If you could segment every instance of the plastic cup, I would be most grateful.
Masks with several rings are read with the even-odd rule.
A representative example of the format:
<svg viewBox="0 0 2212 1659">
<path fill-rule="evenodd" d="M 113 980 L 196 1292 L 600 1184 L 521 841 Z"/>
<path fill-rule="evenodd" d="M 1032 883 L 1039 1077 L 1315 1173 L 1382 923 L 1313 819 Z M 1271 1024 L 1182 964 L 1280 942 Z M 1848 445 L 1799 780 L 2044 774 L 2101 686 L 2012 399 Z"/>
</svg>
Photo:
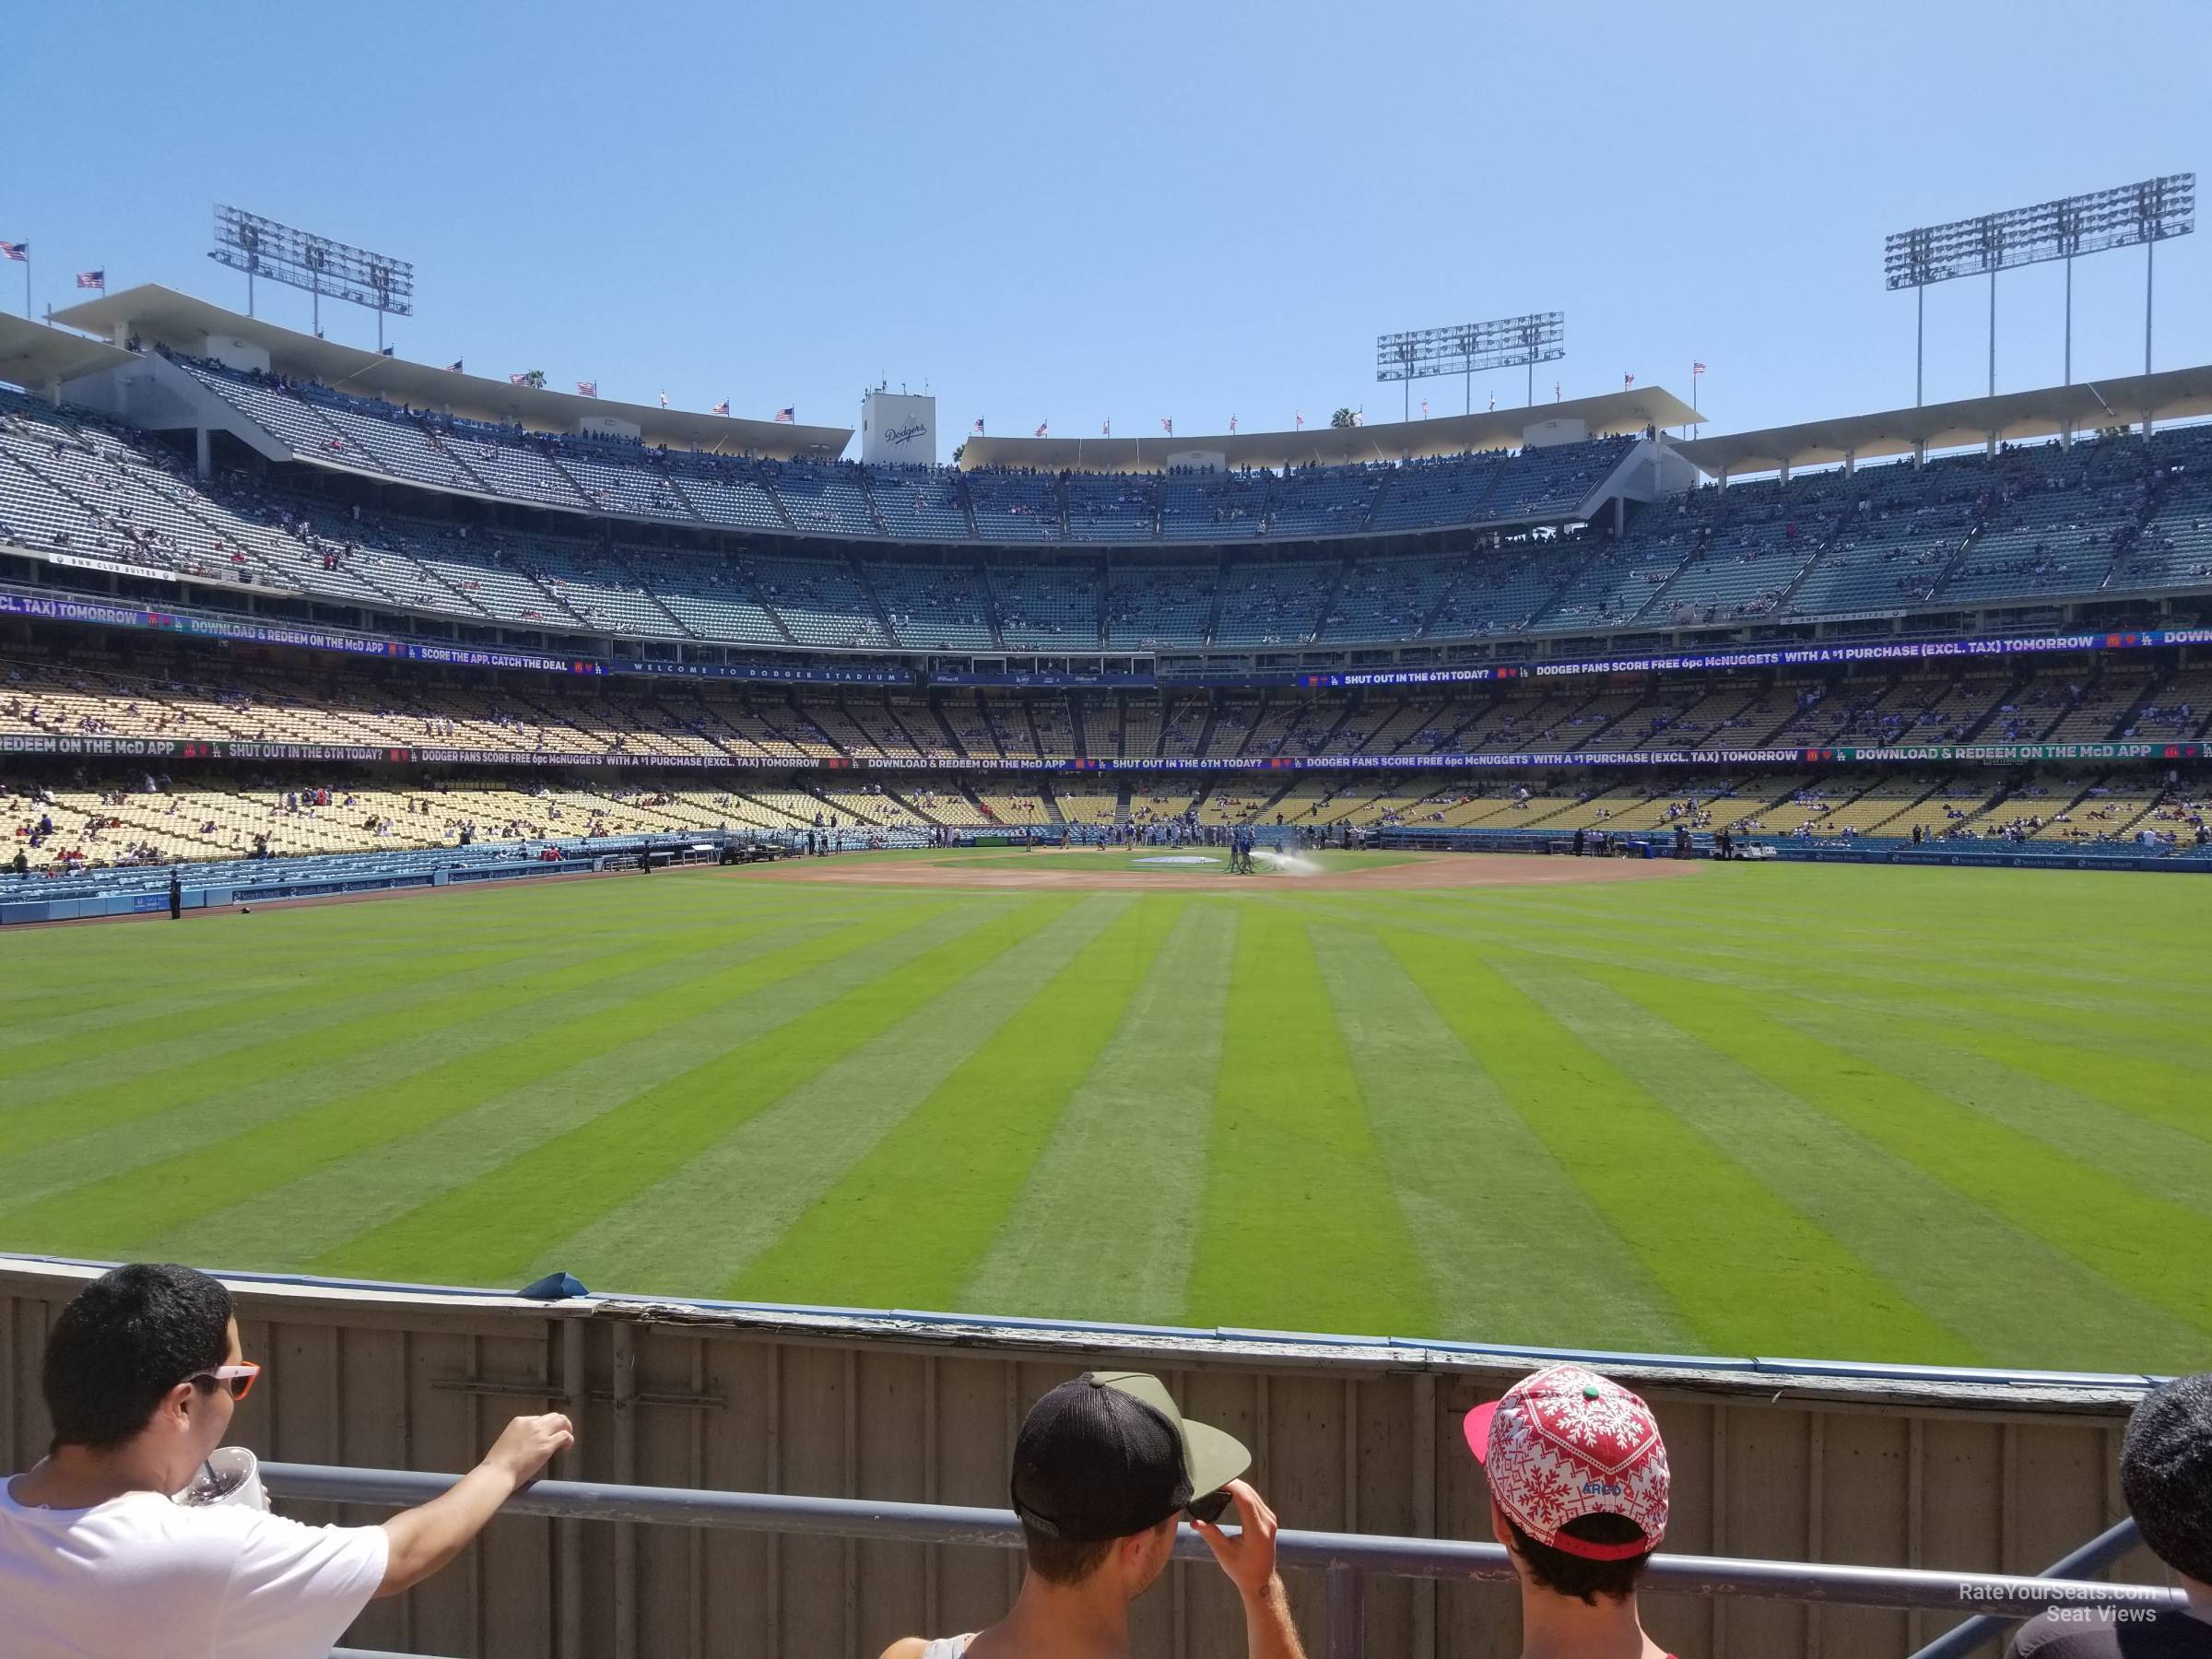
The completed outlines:
<svg viewBox="0 0 2212 1659">
<path fill-rule="evenodd" d="M 216 1504 L 241 1504 L 265 1511 L 269 1507 L 266 1493 L 258 1475 L 258 1461 L 254 1453 L 243 1447 L 217 1448 L 186 1488 L 172 1496 L 175 1503 L 194 1507 Z"/>
</svg>

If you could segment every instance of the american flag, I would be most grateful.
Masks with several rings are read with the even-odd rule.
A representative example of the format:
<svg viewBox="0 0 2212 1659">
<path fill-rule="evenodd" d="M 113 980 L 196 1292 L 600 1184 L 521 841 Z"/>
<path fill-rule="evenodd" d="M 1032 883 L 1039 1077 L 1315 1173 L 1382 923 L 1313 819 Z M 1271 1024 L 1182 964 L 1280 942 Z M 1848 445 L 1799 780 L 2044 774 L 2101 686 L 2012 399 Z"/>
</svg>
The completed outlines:
<svg viewBox="0 0 2212 1659">
<path fill-rule="evenodd" d="M 457 359 L 446 367 L 446 371 L 459 373 L 464 372 L 464 360 Z"/>
<path fill-rule="evenodd" d="M 667 394 L 664 389 L 658 395 L 659 406 L 665 409 L 669 406 L 669 400 Z"/>
<path fill-rule="evenodd" d="M 1428 399 L 1424 398 L 1422 406 L 1423 416 L 1425 419 L 1429 418 L 1430 410 L 1430 404 Z"/>
<path fill-rule="evenodd" d="M 595 399 L 598 395 L 597 382 L 579 381 L 576 384 L 579 394 Z"/>
<path fill-rule="evenodd" d="M 1160 423 L 1166 434 L 1172 435 L 1173 429 L 1171 418 L 1161 418 Z"/>
<path fill-rule="evenodd" d="M 972 432 L 977 435 L 984 433 L 984 420 L 980 418 L 973 422 Z"/>
<path fill-rule="evenodd" d="M 1706 365 L 1700 361 L 1693 363 L 1693 375 L 1702 375 L 1706 371 Z"/>
<path fill-rule="evenodd" d="M 730 403 L 725 399 L 712 406 L 710 413 L 718 416 L 727 417 L 730 412 Z"/>
<path fill-rule="evenodd" d="M 1624 373 L 1624 390 L 1633 387 L 1635 376 L 1631 373 Z"/>
<path fill-rule="evenodd" d="M 29 248 L 28 242 L 16 242 L 0 241 L 0 256 L 17 262 L 27 262 Z"/>
<path fill-rule="evenodd" d="M 76 276 L 76 288 L 82 289 L 96 289 L 104 291 L 106 285 L 104 268 L 77 273 Z"/>
<path fill-rule="evenodd" d="M 1238 418 L 1233 413 L 1229 419 L 1229 429 L 1232 434 L 1236 432 L 1238 425 Z"/>
<path fill-rule="evenodd" d="M 795 406 L 786 406 L 776 412 L 773 418 L 773 421 L 784 423 L 794 423 L 795 419 Z"/>
<path fill-rule="evenodd" d="M 1047 435 L 1049 422 L 1041 422 L 1036 429 L 1034 435 L 1038 438 L 1043 438 Z"/>
<path fill-rule="evenodd" d="M 1111 438 L 1111 419 L 1109 418 L 1102 422 L 1101 436 Z"/>
<path fill-rule="evenodd" d="M 1302 430 L 1303 421 L 1302 412 L 1297 412 L 1294 417 L 1297 429 Z"/>
</svg>

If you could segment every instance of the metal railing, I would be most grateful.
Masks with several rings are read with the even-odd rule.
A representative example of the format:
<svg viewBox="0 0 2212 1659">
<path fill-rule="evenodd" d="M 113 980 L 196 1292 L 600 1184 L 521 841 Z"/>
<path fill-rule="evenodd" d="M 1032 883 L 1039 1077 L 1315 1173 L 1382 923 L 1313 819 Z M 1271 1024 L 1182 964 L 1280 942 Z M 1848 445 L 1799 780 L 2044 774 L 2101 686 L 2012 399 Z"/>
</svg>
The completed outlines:
<svg viewBox="0 0 2212 1659">
<path fill-rule="evenodd" d="M 1653 1557 L 1641 1581 L 1650 1590 L 1712 1596 L 1747 1596 L 1841 1606 L 1950 1612 L 2001 1606 L 2007 1618 L 2026 1618 L 2050 1606 L 2181 1607 L 2186 1599 L 2177 1588 L 2112 1584 L 2066 1575 L 2107 1566 L 2138 1541 L 2128 1520 L 2037 1577 L 1665 1554 Z M 502 1512 L 633 1524 L 669 1524 L 851 1538 L 1018 1548 L 1023 1537 L 1012 1511 L 962 1506 L 541 1479 L 509 1500 Z M 1433 1580 L 1511 1581 L 1514 1574 L 1502 1546 L 1491 1543 L 1284 1529 L 1277 1535 L 1278 1564 L 1324 1574 L 1326 1659 L 1359 1659 L 1362 1650 L 1364 1580 L 1370 1575 Z M 447 1489 L 459 1477 L 445 1474 L 265 1462 L 261 1477 L 271 1494 L 289 1499 L 398 1508 L 421 1504 Z M 1959 1659 L 1992 1638 L 2004 1620 L 1983 1617 L 1946 1636 L 1948 1642 L 1976 1630 L 1965 1646 L 1924 1648 L 1914 1659 Z M 1179 1530 L 1173 1552 L 1178 1559 L 1210 1560 L 1208 1546 L 1187 1525 Z M 339 1650 L 363 1659 L 382 1659 L 360 1650 Z"/>
<path fill-rule="evenodd" d="M 2104 1571 L 2141 1543 L 2139 1528 L 2132 1517 L 2120 1522 L 2059 1560 L 2038 1577 L 2052 1582 L 2078 1580 Z M 1983 1613 L 1957 1627 L 1917 1651 L 1910 1659 L 1964 1659 L 2002 1636 L 2013 1618 Z"/>
</svg>

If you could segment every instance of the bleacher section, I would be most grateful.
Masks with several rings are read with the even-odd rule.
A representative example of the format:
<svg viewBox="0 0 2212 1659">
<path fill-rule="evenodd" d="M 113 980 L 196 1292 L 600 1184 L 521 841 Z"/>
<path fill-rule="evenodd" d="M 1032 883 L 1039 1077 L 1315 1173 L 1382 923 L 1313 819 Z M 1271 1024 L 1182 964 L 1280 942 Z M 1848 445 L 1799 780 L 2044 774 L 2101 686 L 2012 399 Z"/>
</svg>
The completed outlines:
<svg viewBox="0 0 2212 1659">
<path fill-rule="evenodd" d="M 1520 535 L 1447 552 L 1382 552 L 1332 559 L 1241 547 L 1255 540 L 1490 523 L 1504 506 L 1535 518 L 1568 511 L 1627 451 L 1624 439 L 1406 465 L 1128 478 L 763 463 L 472 426 L 196 363 L 189 371 L 301 453 L 422 488 L 369 504 L 331 495 L 306 468 L 194 479 L 166 446 L 97 418 L 0 393 L 0 541 L 39 551 L 379 610 L 405 609 L 535 631 L 778 648 L 942 651 L 1247 651 L 1705 627 L 2212 587 L 2212 433 L 2205 428 L 1977 454 L 1708 488 L 1630 510 L 1624 526 Z M 894 552 L 900 538 L 973 544 L 1147 542 L 1063 566 L 1008 550 L 984 566 Z M 729 530 L 872 538 L 884 550 L 842 554 L 692 546 Z M 572 518 L 490 522 L 439 489 L 571 510 Z"/>
<path fill-rule="evenodd" d="M 1048 567 L 1019 565 L 992 567 L 985 574 L 994 597 L 999 630 L 1007 649 L 1086 652 L 1097 648 L 1100 639 L 1103 567 L 1091 563 L 1069 561 Z"/>
<path fill-rule="evenodd" d="M 989 541 L 1030 542 L 1060 540 L 1062 535 L 1062 502 L 1056 480 L 1050 475 L 1007 471 L 977 471 L 963 476 L 978 539 Z"/>
<path fill-rule="evenodd" d="M 1429 526 L 1472 524 L 1478 516 L 1477 509 L 1494 484 L 1503 457 L 1491 455 L 1476 458 L 1471 464 L 1420 462 L 1397 469 L 1371 514 L 1371 527 L 1379 530 L 1405 530 Z"/>
<path fill-rule="evenodd" d="M 1547 518 L 1571 512 L 1628 456 L 1633 441 L 1624 436 L 1583 442 L 1571 442 L 1525 450 L 1497 470 L 1495 485 L 1479 504 L 1478 519 L 1496 524 L 1529 518 Z"/>
<path fill-rule="evenodd" d="M 2212 724 L 2212 669 L 2125 658 L 2024 670 L 1995 662 L 1869 672 L 1834 680 L 1664 675 L 1503 682 L 1449 692 L 1196 689 L 876 690 L 743 686 L 716 681 L 531 675 L 441 683 L 406 665 L 310 659 L 299 665 L 133 644 L 127 653 L 87 649 L 65 657 L 0 647 L 0 735 L 452 748 L 526 757 L 574 755 L 806 763 L 818 760 L 1247 759 L 1707 748 L 1781 748 L 2021 742 L 2197 741 Z"/>
<path fill-rule="evenodd" d="M 871 499 L 858 469 L 847 466 L 789 466 L 779 469 L 773 494 L 780 497 L 793 527 L 803 533 L 821 533 L 867 536 L 882 533 L 888 523 L 888 512 L 881 524 L 870 506 Z M 765 472 L 757 487 L 771 494 Z"/>
<path fill-rule="evenodd" d="M 981 570 L 965 564 L 927 565 L 871 561 L 861 564 L 862 575 L 872 587 L 900 641 L 911 649 L 990 650 L 996 645 L 992 626 L 990 600 Z"/>
<path fill-rule="evenodd" d="M 1373 502 L 1389 476 L 1389 468 L 1354 466 L 1295 469 L 1275 480 L 1268 523 L 1268 534 L 1279 537 L 1350 535 L 1365 529 Z"/>
<path fill-rule="evenodd" d="M 97 774 L 30 755 L 0 763 L 0 860 L 19 848 L 37 884 L 88 869 L 269 856 L 293 857 L 696 830 L 780 831 L 818 828 L 924 834 L 937 828 L 1281 825 L 1295 830 L 1412 828 L 1665 834 L 1677 826 L 1828 845 L 1906 839 L 1917 828 L 1932 841 L 2120 852 L 2153 830 L 2174 851 L 2195 848 L 2212 790 L 2194 775 L 2171 785 L 2156 768 L 1935 768 L 1611 776 L 1589 768 L 1505 776 L 1405 771 L 1140 775 L 1120 779 L 1004 771 L 904 772 L 888 782 L 806 770 L 742 771 L 716 781 L 653 766 L 704 747 L 776 759 L 795 770 L 828 757 L 829 742 L 771 734 L 833 729 L 849 751 L 854 728 L 825 704 L 724 705 L 705 721 L 628 697 L 535 706 L 507 694 L 472 698 L 447 690 L 414 709 L 288 701 L 284 688 L 265 682 L 255 692 L 163 684 L 156 694 L 107 675 L 70 671 L 70 688 L 26 694 L 24 671 L 13 668 L 0 730 L 91 727 L 329 740 L 428 731 L 451 742 L 506 748 L 535 760 L 629 757 L 636 766 L 429 777 L 331 763 L 257 777 L 219 763 L 177 778 L 133 764 Z M 945 704 L 973 766 L 1064 747 L 1068 724 L 1053 708 L 973 700 Z M 1300 750 L 1335 715 L 1253 698 L 1211 712 L 1204 752 L 1251 759 Z M 1489 735 L 1603 721 L 1617 695 L 1596 700 L 1554 699 L 1548 712 L 1526 698 Z"/>
<path fill-rule="evenodd" d="M 1248 565 L 1225 573 L 1214 641 L 1227 645 L 1274 645 L 1311 641 L 1318 629 L 1321 613 L 1342 568 L 1340 562 Z"/>
<path fill-rule="evenodd" d="M 1222 543 L 1248 540 L 1263 534 L 1268 508 L 1269 480 L 1266 477 L 1230 473 L 1178 471 L 1168 474 L 1162 483 L 1161 536 L 1168 541 Z"/>
<path fill-rule="evenodd" d="M 849 523 L 833 525 L 824 521 L 818 527 L 851 534 L 881 534 L 891 537 L 947 541 L 964 541 L 973 538 L 957 478 L 932 468 L 878 468 L 867 477 L 868 498 L 874 504 L 881 525 L 878 533 L 857 528 Z"/>
</svg>

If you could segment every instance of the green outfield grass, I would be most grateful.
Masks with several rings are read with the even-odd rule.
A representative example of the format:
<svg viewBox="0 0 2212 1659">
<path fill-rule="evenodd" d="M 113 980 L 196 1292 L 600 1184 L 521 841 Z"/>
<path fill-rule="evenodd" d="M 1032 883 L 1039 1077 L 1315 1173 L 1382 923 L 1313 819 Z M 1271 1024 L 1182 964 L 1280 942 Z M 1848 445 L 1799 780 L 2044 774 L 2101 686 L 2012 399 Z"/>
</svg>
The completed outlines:
<svg viewBox="0 0 2212 1659">
<path fill-rule="evenodd" d="M 166 923 L 0 933 L 0 1248 L 505 1287 L 563 1267 L 601 1289 L 1601 1347 L 2124 1370 L 2199 1370 L 2212 1360 L 2211 884 L 2180 876 L 1782 866 L 1703 868 L 1681 879 L 1567 888 L 1327 892 L 1285 878 L 1220 881 L 1221 891 L 998 892 L 797 885 L 739 870 L 514 888 Z"/>
</svg>

